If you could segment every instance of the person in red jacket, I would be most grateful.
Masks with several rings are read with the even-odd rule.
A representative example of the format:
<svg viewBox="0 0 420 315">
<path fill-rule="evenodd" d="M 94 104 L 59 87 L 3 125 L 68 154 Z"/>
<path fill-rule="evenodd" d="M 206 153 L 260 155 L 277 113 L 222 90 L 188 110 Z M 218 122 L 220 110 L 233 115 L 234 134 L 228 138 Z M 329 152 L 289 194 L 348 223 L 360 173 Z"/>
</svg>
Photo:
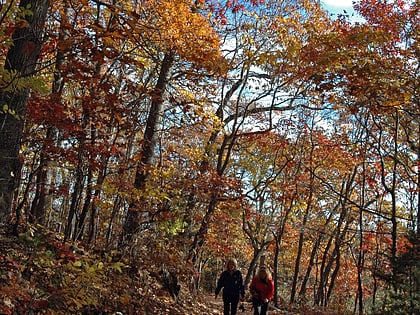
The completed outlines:
<svg viewBox="0 0 420 315">
<path fill-rule="evenodd" d="M 274 292 L 274 283 L 272 279 L 271 273 L 269 271 L 266 267 L 262 266 L 256 275 L 253 279 L 250 285 L 250 292 L 252 296 L 252 299 L 254 311 L 254 315 L 266 315 L 267 313 L 268 305 L 269 301 L 273 298 Z"/>
</svg>

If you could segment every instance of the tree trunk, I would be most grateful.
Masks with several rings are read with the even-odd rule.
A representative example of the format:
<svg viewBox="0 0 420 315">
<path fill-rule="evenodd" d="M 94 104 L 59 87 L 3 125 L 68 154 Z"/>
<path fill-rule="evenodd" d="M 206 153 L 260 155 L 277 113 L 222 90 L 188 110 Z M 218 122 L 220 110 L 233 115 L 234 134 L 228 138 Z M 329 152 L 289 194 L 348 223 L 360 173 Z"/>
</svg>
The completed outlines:
<svg viewBox="0 0 420 315">
<path fill-rule="evenodd" d="M 31 218 L 34 222 L 38 222 L 44 225 L 46 218 L 46 207 L 49 190 L 47 184 L 50 160 L 46 150 L 47 147 L 55 142 L 57 132 L 55 127 L 49 126 L 47 129 L 45 143 L 41 150 L 39 166 L 36 177 L 37 175 L 35 190 L 35 195 L 31 207 Z M 58 50 L 56 57 L 55 69 L 50 98 L 52 103 L 61 104 L 62 93 L 64 85 L 64 80 L 60 70 L 65 61 L 66 51 L 60 48 L 60 44 L 57 44 Z M 60 29 L 59 42 L 63 42 L 68 39 L 68 36 L 63 25 L 68 21 L 62 21 Z M 67 17 L 68 7 L 64 7 L 65 14 L 61 17 L 62 19 Z"/>
<path fill-rule="evenodd" d="M 140 191 L 144 190 L 148 175 L 148 169 L 152 162 L 154 155 L 154 151 L 156 140 L 156 134 L 163 106 L 163 97 L 167 86 L 167 82 L 170 71 L 174 61 L 174 54 L 171 52 L 165 54 L 160 70 L 159 77 L 153 92 L 151 105 L 145 129 L 141 151 L 141 159 L 137 168 L 134 187 Z M 137 232 L 140 220 L 140 210 L 145 207 L 145 202 L 144 198 L 140 198 L 140 201 L 131 203 L 128 211 L 121 238 L 121 245 L 128 245 L 133 239 L 134 234 Z"/>
<path fill-rule="evenodd" d="M 201 223 L 199 230 L 195 235 L 187 257 L 187 261 L 196 264 L 199 256 L 198 254 L 205 242 L 205 238 L 215 209 L 218 202 L 218 198 L 217 191 L 211 194 L 209 205 Z M 231 149 L 235 142 L 236 132 L 234 127 L 231 128 L 234 130 L 230 135 L 225 135 L 223 142 L 218 150 L 216 171 L 219 176 L 222 176 L 229 162 Z M 241 78 L 228 90 L 216 112 L 216 116 L 223 122 L 223 111 L 234 94 L 239 88 L 243 82 Z M 200 173 L 205 173 L 209 166 L 209 157 L 214 157 L 208 149 L 206 149 L 205 156 L 204 154 L 200 168 Z M 207 142 L 207 148 L 209 148 L 215 143 L 217 138 L 221 130 L 215 129 L 211 134 Z M 192 195 L 189 200 L 193 201 L 188 205 L 191 207 L 195 205 L 194 198 Z M 191 212 L 193 208 L 189 208 L 186 211 Z"/>
<path fill-rule="evenodd" d="M 344 201 L 342 211 L 339 218 L 335 232 L 332 234 L 325 251 L 320 271 L 320 280 L 318 289 L 317 294 L 315 298 L 315 305 L 319 305 L 325 307 L 328 303 L 332 293 L 337 275 L 340 267 L 340 248 L 346 235 L 351 221 L 347 220 L 343 229 L 342 226 L 347 217 L 347 211 L 346 206 Z M 331 246 L 334 240 L 334 247 L 330 255 L 327 254 Z"/>
<path fill-rule="evenodd" d="M 418 132 L 417 137 L 418 135 L 417 152 L 417 187 L 420 187 L 420 120 L 418 123 Z M 416 227 L 416 231 L 417 239 L 420 239 L 420 189 L 418 189 L 417 196 L 417 211 L 416 218 L 417 216 Z M 420 104 L 419 103 L 417 108 L 420 108 Z M 420 112 L 419 115 L 417 116 L 420 116 Z"/>
<path fill-rule="evenodd" d="M 278 304 L 279 295 L 278 288 L 279 283 L 278 278 L 279 271 L 278 270 L 278 264 L 280 253 L 280 249 L 286 227 L 286 225 L 288 221 L 289 214 L 290 214 L 293 207 L 294 202 L 294 198 L 290 201 L 290 205 L 287 208 L 284 213 L 284 217 L 282 219 L 278 229 L 274 236 L 276 246 L 275 247 L 274 263 L 273 270 L 274 289 L 275 287 L 273 300 L 275 305 L 277 306 Z"/>
<path fill-rule="evenodd" d="M 94 197 L 91 206 L 91 210 L 89 223 L 88 238 L 88 244 L 93 244 L 95 240 L 96 236 L 97 228 L 97 221 L 96 216 L 97 218 L 98 212 L 96 202 L 100 197 L 103 183 L 104 183 L 107 172 L 107 167 L 109 160 L 109 158 L 105 157 L 102 164 L 104 168 L 100 173 L 98 177 L 96 185 L 98 188 L 95 189 L 94 193 Z"/>
<path fill-rule="evenodd" d="M 201 225 L 198 231 L 195 235 L 194 239 L 190 248 L 189 255 L 187 261 L 191 262 L 195 266 L 198 260 L 199 254 L 204 244 L 206 235 L 207 235 L 208 229 L 210 225 L 210 222 L 216 207 L 218 201 L 216 193 L 212 193 L 207 211 L 202 220 Z"/>
<path fill-rule="evenodd" d="M 76 223 L 74 229 L 73 240 L 77 239 L 77 240 L 81 241 L 83 238 L 83 236 L 86 224 L 85 222 L 91 205 L 92 204 L 93 190 L 92 186 L 93 178 L 92 169 L 89 167 L 88 173 L 86 177 L 87 184 L 86 185 L 83 207 L 82 208 L 79 216 L 76 221 Z"/>
<path fill-rule="evenodd" d="M 30 222 L 36 222 L 41 224 L 45 224 L 46 218 L 46 207 L 48 192 L 49 192 L 47 183 L 48 179 L 49 160 L 44 148 L 41 148 L 40 159 L 38 169 L 36 173 L 35 195 L 31 205 L 30 214 Z M 48 127 L 46 135 L 46 142 L 53 142 L 55 132 L 53 127 Z"/>
<path fill-rule="evenodd" d="M 249 265 L 247 273 L 244 280 L 244 285 L 246 289 L 250 284 L 254 275 L 255 275 L 257 265 L 260 263 L 261 265 L 261 258 L 266 252 L 268 246 L 269 245 L 264 243 L 261 247 L 255 247 L 254 245 L 253 257 Z"/>
<path fill-rule="evenodd" d="M 309 280 L 312 270 L 312 269 L 315 264 L 315 259 L 319 249 L 322 241 L 325 237 L 325 232 L 321 231 L 316 240 L 313 246 L 310 257 L 309 264 L 304 277 L 302 281 L 301 286 L 299 293 L 299 297 L 304 298 L 306 297 L 306 294 L 307 284 Z M 325 227 L 325 231 L 329 230 L 328 229 L 328 226 L 332 219 L 335 212 L 336 211 L 331 211 L 324 225 Z"/>
<path fill-rule="evenodd" d="M 391 246 L 391 255 L 390 259 L 392 267 L 392 272 L 394 277 L 397 276 L 397 267 L 395 264 L 397 253 L 397 240 L 398 236 L 397 231 L 397 204 L 396 197 L 397 175 L 398 155 L 398 147 L 399 117 L 399 113 L 397 108 L 395 111 L 395 126 L 392 153 L 388 153 L 392 158 L 392 170 L 387 170 L 387 164 L 385 160 L 385 153 L 381 152 L 382 140 L 382 130 L 379 137 L 378 153 L 380 157 L 381 167 L 381 181 L 384 188 L 386 192 L 390 195 L 391 199 L 391 237 L 392 241 Z M 394 290 L 397 290 L 397 283 L 393 282 Z M 391 177 L 390 184 L 386 183 L 389 177 Z M 385 147 L 383 150 L 386 151 Z"/>
<path fill-rule="evenodd" d="M 23 119 L 26 112 L 26 108 L 29 92 L 29 88 L 24 88 L 6 91 L 0 89 L 0 164 L 2 167 L 0 169 L 0 223 L 5 223 L 12 207 L 14 193 L 19 186 L 21 165 L 19 154 L 21 143 L 21 139 L 24 123 Z M 30 6 L 32 10 L 32 15 L 28 16 L 28 26 L 24 28 L 18 28 L 14 31 L 13 38 L 13 44 L 8 52 L 4 66 L 5 70 L 18 72 L 14 77 L 20 78 L 29 77 L 34 74 L 36 63 L 39 57 L 43 41 L 43 26 L 45 22 L 50 0 L 21 0 L 19 6 L 21 9 Z"/>
<path fill-rule="evenodd" d="M 293 278 L 292 283 L 290 299 L 290 303 L 292 304 L 295 302 L 295 298 L 297 289 L 297 283 L 299 275 L 300 266 L 300 262 L 302 254 L 304 241 L 304 236 L 307 223 L 309 215 L 312 205 L 313 193 L 313 189 L 314 175 L 311 173 L 309 188 L 309 194 L 307 199 L 307 203 L 299 235 L 298 249 L 295 261 L 295 265 Z M 312 151 L 310 158 L 312 161 Z"/>
<path fill-rule="evenodd" d="M 363 209 L 365 206 L 365 198 L 366 178 L 364 177 L 362 178 L 361 197 L 361 204 L 359 208 L 359 227 L 360 233 L 359 246 L 359 250 L 357 263 L 357 267 L 358 275 L 357 273 L 358 285 L 357 294 L 356 298 L 358 309 L 358 314 L 363 315 L 364 311 L 363 292 L 363 280 L 364 258 L 364 252 L 363 248 L 364 244 L 364 234 L 363 213 Z M 365 159 L 363 159 L 362 170 L 363 174 L 366 174 L 366 164 Z"/>
<path fill-rule="evenodd" d="M 73 190 L 71 198 L 71 203 L 68 215 L 67 220 L 66 228 L 64 233 L 65 235 L 64 241 L 71 237 L 72 237 L 72 231 L 75 223 L 74 217 L 76 216 L 81 200 L 84 184 L 84 176 L 85 178 L 84 169 L 85 160 L 84 155 L 85 150 L 85 141 L 83 138 L 80 142 L 78 157 L 78 162 L 77 164 Z"/>
</svg>

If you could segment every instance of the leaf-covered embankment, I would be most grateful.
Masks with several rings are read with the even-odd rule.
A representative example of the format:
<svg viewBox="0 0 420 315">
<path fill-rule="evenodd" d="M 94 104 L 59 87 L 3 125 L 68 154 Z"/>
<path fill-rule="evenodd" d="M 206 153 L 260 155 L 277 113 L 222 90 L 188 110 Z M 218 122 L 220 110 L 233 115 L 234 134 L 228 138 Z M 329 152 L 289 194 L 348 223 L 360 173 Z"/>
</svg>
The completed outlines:
<svg viewBox="0 0 420 315">
<path fill-rule="evenodd" d="M 189 295 L 185 295 L 185 289 L 181 291 L 178 301 L 174 300 L 164 288 L 153 266 L 145 266 L 138 260 L 135 264 L 115 251 L 99 253 L 91 252 L 83 248 L 78 244 L 63 243 L 62 236 L 38 226 L 31 226 L 17 236 L 12 236 L 4 234 L 0 235 L 0 314 L 7 314 L 96 314 L 100 314 L 120 312 L 124 314 L 202 314 L 206 313 L 206 305 L 193 300 Z"/>
</svg>

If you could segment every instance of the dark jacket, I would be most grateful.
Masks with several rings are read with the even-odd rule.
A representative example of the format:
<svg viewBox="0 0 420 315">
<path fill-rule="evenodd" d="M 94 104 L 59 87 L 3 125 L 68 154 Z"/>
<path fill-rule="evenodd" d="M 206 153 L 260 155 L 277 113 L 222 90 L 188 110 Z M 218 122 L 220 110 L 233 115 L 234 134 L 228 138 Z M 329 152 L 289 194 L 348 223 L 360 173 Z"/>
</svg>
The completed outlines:
<svg viewBox="0 0 420 315">
<path fill-rule="evenodd" d="M 243 280 L 241 272 L 239 270 L 235 270 L 231 276 L 230 271 L 226 270 L 222 272 L 222 273 L 218 281 L 215 293 L 217 296 L 223 287 L 223 297 L 228 296 L 239 296 L 243 297 L 245 294 Z"/>
</svg>

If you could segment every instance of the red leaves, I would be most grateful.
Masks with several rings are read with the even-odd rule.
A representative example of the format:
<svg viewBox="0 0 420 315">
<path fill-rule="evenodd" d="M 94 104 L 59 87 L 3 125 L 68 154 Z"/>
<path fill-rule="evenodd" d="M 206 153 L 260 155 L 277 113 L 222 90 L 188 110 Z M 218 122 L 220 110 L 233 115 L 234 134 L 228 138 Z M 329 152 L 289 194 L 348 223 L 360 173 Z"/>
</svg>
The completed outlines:
<svg viewBox="0 0 420 315">
<path fill-rule="evenodd" d="M 258 6 L 263 5 L 267 2 L 264 0 L 250 0 L 250 1 L 253 6 Z"/>
<path fill-rule="evenodd" d="M 77 257 L 70 249 L 68 245 L 66 244 L 57 243 L 56 246 L 58 250 L 58 257 L 62 259 L 66 262 L 75 262 Z"/>
<path fill-rule="evenodd" d="M 30 119 L 34 122 L 40 124 L 45 124 L 54 126 L 58 126 L 62 124 L 66 125 L 71 123 L 66 116 L 66 114 L 64 111 L 64 107 L 62 103 L 59 103 L 52 100 L 55 97 L 51 97 L 51 100 L 48 100 L 39 96 L 39 95 L 34 94 L 31 98 L 28 104 L 27 110 L 27 114 Z"/>
<path fill-rule="evenodd" d="M 40 311 L 45 310 L 47 310 L 49 306 L 49 301 L 46 299 L 37 299 L 32 302 L 32 308 L 33 308 Z"/>
<path fill-rule="evenodd" d="M 405 24 L 400 23 L 402 18 L 403 18 L 407 15 L 409 11 L 407 2 L 402 0 L 394 1 L 390 2 L 385 0 L 366 0 L 355 3 L 355 8 L 367 21 L 370 25 L 381 28 L 385 28 L 387 32 L 388 32 L 394 35 L 396 39 L 400 38 L 398 34 L 402 31 L 401 27 Z"/>
<path fill-rule="evenodd" d="M 210 10 L 217 14 L 216 15 L 216 16 L 221 24 L 226 24 L 227 22 L 227 12 L 229 11 L 233 13 L 237 13 L 245 10 L 247 5 L 246 3 L 248 2 L 253 6 L 257 6 L 264 5 L 266 1 L 264 0 L 247 0 L 243 1 L 233 0 L 227 0 L 224 4 L 218 3 L 220 2 L 215 3 L 211 1 L 208 1 Z M 204 2 L 204 0 L 201 1 Z"/>
</svg>

